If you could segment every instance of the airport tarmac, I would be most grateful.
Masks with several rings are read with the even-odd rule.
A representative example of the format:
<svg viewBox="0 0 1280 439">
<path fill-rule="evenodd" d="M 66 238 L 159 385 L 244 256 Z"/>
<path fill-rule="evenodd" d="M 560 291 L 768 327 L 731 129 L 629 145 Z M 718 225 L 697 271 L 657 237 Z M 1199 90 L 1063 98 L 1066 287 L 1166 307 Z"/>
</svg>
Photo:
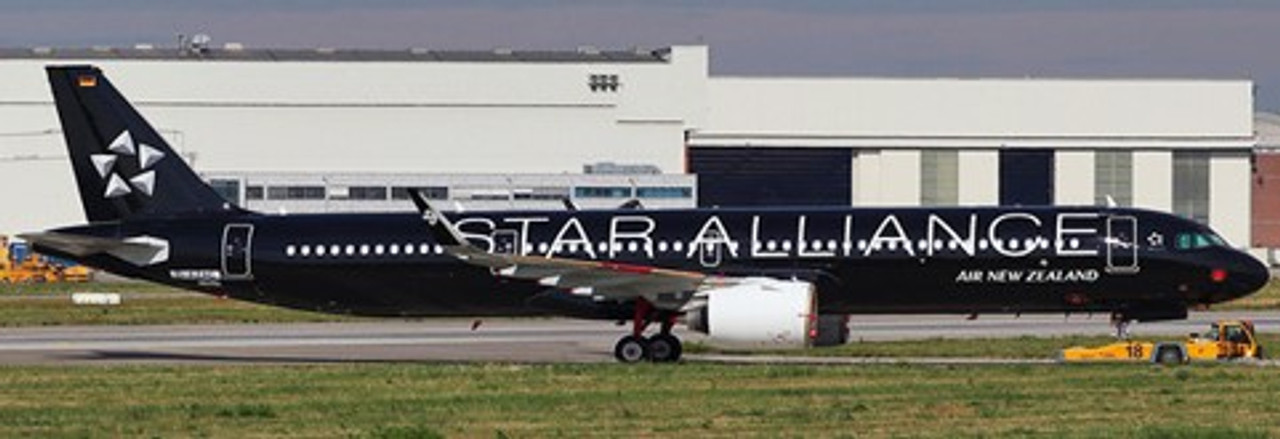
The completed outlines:
<svg viewBox="0 0 1280 439">
<path fill-rule="evenodd" d="M 543 363 L 566 362 L 612 362 L 612 344 L 626 329 L 613 323 L 562 319 L 487 319 L 473 331 L 471 319 L 434 319 L 415 321 L 396 320 L 342 323 L 128 326 L 26 327 L 0 329 L 0 364 L 237 363 L 253 364 L 372 362 L 483 362 L 490 361 Z M 971 321 L 956 315 L 874 315 L 852 317 L 851 336 L 854 340 L 898 340 L 940 337 L 997 337 L 1073 335 L 1105 335 L 1113 333 L 1106 315 L 1023 315 L 989 315 Z M 1184 321 L 1133 324 L 1130 331 L 1136 336 L 1180 336 L 1205 330 L 1210 322 L 1224 318 L 1252 318 L 1261 332 L 1280 330 L 1280 312 L 1196 312 Z M 689 341 L 704 340 L 701 335 L 677 330 L 679 335 Z M 694 355 L 689 360 L 723 361 L 732 359 Z"/>
</svg>

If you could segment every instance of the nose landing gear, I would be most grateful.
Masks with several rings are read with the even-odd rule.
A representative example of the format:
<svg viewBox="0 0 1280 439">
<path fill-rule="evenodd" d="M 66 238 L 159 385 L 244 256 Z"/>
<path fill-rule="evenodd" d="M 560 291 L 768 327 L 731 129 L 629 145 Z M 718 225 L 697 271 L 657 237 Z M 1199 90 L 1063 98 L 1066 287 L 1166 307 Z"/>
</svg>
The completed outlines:
<svg viewBox="0 0 1280 439">
<path fill-rule="evenodd" d="M 649 361 L 657 363 L 677 362 L 681 357 L 683 349 L 681 340 L 670 333 L 679 313 L 654 308 L 650 302 L 642 298 L 637 300 L 632 321 L 632 332 L 619 340 L 615 346 L 614 351 L 615 358 L 619 361 L 625 363 L 637 363 L 643 361 Z M 660 329 L 659 333 L 646 338 L 643 334 L 649 325 L 656 322 L 660 323 Z"/>
<path fill-rule="evenodd" d="M 1115 337 L 1120 340 L 1127 340 L 1130 338 L 1129 327 L 1133 320 L 1133 318 L 1120 312 L 1112 312 L 1110 321 L 1115 331 Z"/>
</svg>

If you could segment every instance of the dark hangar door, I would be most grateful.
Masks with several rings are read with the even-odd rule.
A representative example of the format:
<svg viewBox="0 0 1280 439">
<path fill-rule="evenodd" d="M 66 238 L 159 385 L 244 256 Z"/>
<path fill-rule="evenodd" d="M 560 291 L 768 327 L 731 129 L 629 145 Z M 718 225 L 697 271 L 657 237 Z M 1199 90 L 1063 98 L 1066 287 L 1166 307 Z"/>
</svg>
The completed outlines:
<svg viewBox="0 0 1280 439">
<path fill-rule="evenodd" d="M 1000 205 L 1010 206 L 1021 205 L 1053 205 L 1054 151 L 1049 149 L 1007 149 L 1000 151 L 999 161 L 1000 185 Z"/>
<path fill-rule="evenodd" d="M 749 147 L 688 147 L 687 152 L 688 172 L 698 175 L 698 201 L 700 206 L 825 205 L 849 206 L 851 202 L 851 170 L 852 150 L 841 148 L 771 148 Z"/>
</svg>

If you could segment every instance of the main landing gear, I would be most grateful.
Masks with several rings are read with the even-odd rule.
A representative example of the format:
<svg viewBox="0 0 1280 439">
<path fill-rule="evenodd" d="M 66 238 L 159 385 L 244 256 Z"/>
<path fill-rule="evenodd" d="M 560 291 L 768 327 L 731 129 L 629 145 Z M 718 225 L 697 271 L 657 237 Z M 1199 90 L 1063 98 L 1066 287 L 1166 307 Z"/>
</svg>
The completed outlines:
<svg viewBox="0 0 1280 439">
<path fill-rule="evenodd" d="M 614 353 L 617 360 L 624 363 L 637 363 L 643 361 L 650 361 L 658 363 L 676 362 L 681 358 L 683 348 L 681 341 L 670 332 L 676 321 L 678 314 L 674 312 L 654 308 L 650 302 L 642 298 L 636 301 L 634 316 L 632 320 L 632 333 L 621 338 L 615 346 Z M 643 333 L 649 325 L 656 322 L 660 324 L 660 329 L 659 333 L 646 338 Z"/>
</svg>

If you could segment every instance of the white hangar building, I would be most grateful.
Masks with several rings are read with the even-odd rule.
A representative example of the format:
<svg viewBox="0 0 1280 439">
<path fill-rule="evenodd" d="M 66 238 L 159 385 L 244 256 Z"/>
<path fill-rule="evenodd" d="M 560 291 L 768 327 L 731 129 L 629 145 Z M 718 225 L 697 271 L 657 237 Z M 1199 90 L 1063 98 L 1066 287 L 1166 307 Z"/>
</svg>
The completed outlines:
<svg viewBox="0 0 1280 439">
<path fill-rule="evenodd" d="M 647 206 L 814 205 L 1007 205 L 1116 203 L 1171 211 L 1209 223 L 1237 246 L 1250 244 L 1251 157 L 1254 144 L 1252 82 L 1247 80 L 967 78 L 743 77 L 709 75 L 707 47 L 681 46 L 653 51 L 602 51 L 590 48 L 559 52 L 483 51 L 262 50 L 229 44 L 225 47 L 181 50 L 172 48 L 0 49 L 0 203 L 0 235 L 82 221 L 43 67 L 51 63 L 97 64 L 186 158 L 232 200 L 261 211 L 410 210 L 403 187 L 427 187 L 433 195 L 469 208 L 558 207 L 565 196 L 583 207 L 615 206 L 635 197 Z"/>
</svg>

